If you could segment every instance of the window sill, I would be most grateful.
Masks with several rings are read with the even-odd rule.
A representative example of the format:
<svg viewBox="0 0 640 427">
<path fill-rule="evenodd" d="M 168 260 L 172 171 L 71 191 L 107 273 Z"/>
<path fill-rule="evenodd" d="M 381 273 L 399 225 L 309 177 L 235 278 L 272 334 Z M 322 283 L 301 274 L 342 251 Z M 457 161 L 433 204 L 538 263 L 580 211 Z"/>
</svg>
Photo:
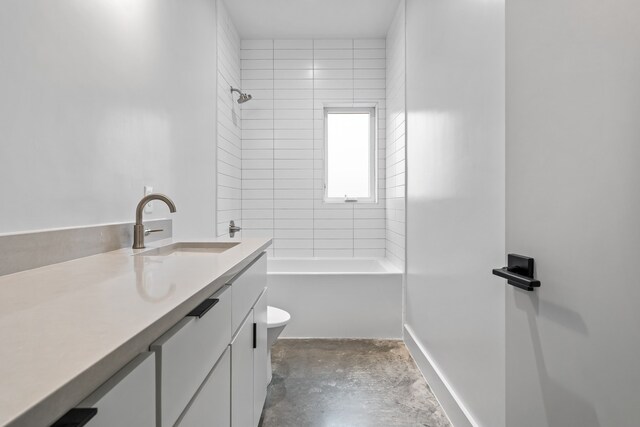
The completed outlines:
<svg viewBox="0 0 640 427">
<path fill-rule="evenodd" d="M 343 199 L 324 199 L 323 202 L 327 204 L 367 204 L 374 205 L 379 203 L 379 200 L 369 199 L 351 199 L 347 200 Z"/>
</svg>

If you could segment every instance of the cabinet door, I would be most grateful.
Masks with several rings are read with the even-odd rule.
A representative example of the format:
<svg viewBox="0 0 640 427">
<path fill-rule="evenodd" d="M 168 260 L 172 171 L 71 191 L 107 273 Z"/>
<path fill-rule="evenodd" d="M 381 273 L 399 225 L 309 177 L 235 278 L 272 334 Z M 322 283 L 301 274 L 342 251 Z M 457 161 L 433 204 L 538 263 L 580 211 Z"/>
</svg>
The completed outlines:
<svg viewBox="0 0 640 427">
<path fill-rule="evenodd" d="M 155 405 L 155 359 L 151 353 L 143 353 L 127 365 L 98 389 L 90 396 L 78 405 L 78 408 L 94 408 L 98 410 L 96 414 L 85 426 L 89 427 L 136 426 L 145 427 L 152 427 L 156 426 Z"/>
<path fill-rule="evenodd" d="M 232 331 L 235 332 L 249 311 L 254 305 L 265 287 L 267 279 L 267 257 L 265 253 L 262 253 L 243 270 L 227 283 L 231 286 L 232 296 Z"/>
<path fill-rule="evenodd" d="M 177 426 L 184 427 L 230 427 L 231 395 L 231 387 L 230 380 L 231 370 L 230 349 L 227 348 L 205 381 L 202 387 L 183 415 Z"/>
<path fill-rule="evenodd" d="M 240 327 L 231 344 L 231 423 L 233 427 L 254 427 L 253 421 L 254 421 L 253 413 L 254 405 L 253 373 L 254 369 L 253 362 L 254 351 L 253 346 L 253 310 L 251 310 Z"/>
<path fill-rule="evenodd" d="M 268 359 L 267 344 L 267 291 L 265 290 L 254 307 L 253 312 L 255 327 L 256 339 L 255 337 L 254 359 L 254 426 L 258 425 L 266 398 L 268 381 L 268 363 L 271 363 Z"/>
</svg>

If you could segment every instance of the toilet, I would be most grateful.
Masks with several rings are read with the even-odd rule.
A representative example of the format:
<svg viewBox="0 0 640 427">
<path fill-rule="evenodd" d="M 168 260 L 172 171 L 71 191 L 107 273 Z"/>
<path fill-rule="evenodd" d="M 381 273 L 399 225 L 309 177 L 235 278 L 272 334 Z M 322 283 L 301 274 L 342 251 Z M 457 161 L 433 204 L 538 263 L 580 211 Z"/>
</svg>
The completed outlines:
<svg viewBox="0 0 640 427">
<path fill-rule="evenodd" d="M 271 350 L 272 345 L 275 343 L 290 319 L 290 314 L 284 310 L 271 306 L 267 306 L 267 337 L 268 359 L 269 360 L 268 367 L 268 381 L 270 384 L 272 377 Z"/>
</svg>

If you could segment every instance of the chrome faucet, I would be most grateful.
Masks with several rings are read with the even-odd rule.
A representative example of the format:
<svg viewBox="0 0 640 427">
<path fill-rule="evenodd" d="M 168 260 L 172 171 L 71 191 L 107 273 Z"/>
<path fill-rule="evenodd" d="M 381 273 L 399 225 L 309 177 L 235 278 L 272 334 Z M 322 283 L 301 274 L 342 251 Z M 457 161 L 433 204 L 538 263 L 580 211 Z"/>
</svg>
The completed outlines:
<svg viewBox="0 0 640 427">
<path fill-rule="evenodd" d="M 145 248 L 144 241 L 144 237 L 152 232 L 164 231 L 162 230 L 145 230 L 143 223 L 143 211 L 146 204 L 153 200 L 161 200 L 167 204 L 171 213 L 176 212 L 176 207 L 173 201 L 163 194 L 156 193 L 150 194 L 142 198 L 138 204 L 136 210 L 136 222 L 134 226 L 134 236 L 133 249 L 141 249 Z"/>
</svg>

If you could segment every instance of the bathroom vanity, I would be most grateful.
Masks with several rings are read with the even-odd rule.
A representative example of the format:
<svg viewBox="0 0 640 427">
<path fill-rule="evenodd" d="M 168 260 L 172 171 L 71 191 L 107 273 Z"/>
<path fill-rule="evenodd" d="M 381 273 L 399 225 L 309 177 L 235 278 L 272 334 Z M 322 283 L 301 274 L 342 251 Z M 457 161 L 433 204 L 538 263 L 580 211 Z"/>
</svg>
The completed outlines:
<svg viewBox="0 0 640 427">
<path fill-rule="evenodd" d="M 257 426 L 266 396 L 268 363 L 267 346 L 266 249 L 272 242 L 268 239 L 247 239 L 240 242 L 175 242 L 167 239 L 142 250 L 124 249 L 0 277 L 0 379 L 0 426 L 45 426 L 54 425 L 99 427 L 106 426 Z"/>
</svg>

